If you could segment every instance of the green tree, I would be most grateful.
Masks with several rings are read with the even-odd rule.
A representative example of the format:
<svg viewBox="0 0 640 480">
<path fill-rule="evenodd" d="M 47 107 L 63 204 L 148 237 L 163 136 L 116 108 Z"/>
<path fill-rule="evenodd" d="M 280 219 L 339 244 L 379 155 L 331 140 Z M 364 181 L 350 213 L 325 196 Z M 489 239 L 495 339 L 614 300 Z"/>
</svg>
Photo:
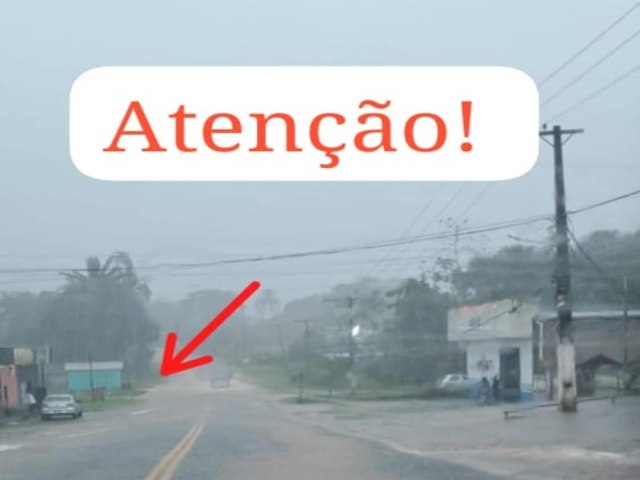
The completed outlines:
<svg viewBox="0 0 640 480">
<path fill-rule="evenodd" d="M 87 258 L 86 269 L 62 273 L 66 281 L 62 289 L 50 302 L 43 318 L 43 324 L 47 337 L 47 342 L 52 348 L 56 362 L 77 361 L 86 361 L 91 357 L 94 361 L 107 360 L 124 360 L 129 374 L 134 377 L 148 373 L 153 353 L 153 346 L 158 338 L 158 328 L 151 320 L 148 310 L 148 304 L 151 293 L 147 285 L 139 279 L 129 255 L 118 251 L 101 263 L 97 257 Z"/>
<path fill-rule="evenodd" d="M 543 298 L 549 303 L 552 299 L 551 290 L 552 286 L 553 260 L 552 252 L 547 249 L 542 249 L 529 246 L 517 245 L 512 245 L 503 248 L 491 256 L 477 256 L 471 259 L 466 268 L 460 275 L 460 281 L 469 295 L 467 299 L 470 303 L 481 303 L 511 298 L 526 300 Z"/>
<path fill-rule="evenodd" d="M 633 233 L 622 233 L 615 231 L 596 231 L 579 241 L 579 245 L 575 245 L 572 260 L 573 288 L 573 298 L 574 304 L 587 308 L 599 308 L 603 307 L 620 309 L 623 299 L 623 277 L 627 277 L 628 289 L 628 301 L 630 308 L 640 306 L 640 230 Z"/>
<path fill-rule="evenodd" d="M 571 248 L 572 303 L 576 309 L 599 308 L 620 308 L 622 303 L 622 291 L 623 277 L 627 277 L 629 288 L 628 299 L 630 306 L 640 305 L 640 231 L 633 233 L 622 233 L 615 231 L 597 231 L 580 240 L 572 239 Z M 554 262 L 554 248 L 510 245 L 489 256 L 476 256 L 470 260 L 465 270 L 460 274 L 461 282 L 469 293 L 468 301 L 473 304 L 512 298 L 527 301 L 536 301 L 545 308 L 553 308 L 554 292 L 553 276 Z"/>
<path fill-rule="evenodd" d="M 42 322 L 42 317 L 47 308 L 47 304 L 55 294 L 54 292 L 43 292 L 39 294 L 28 292 L 5 292 L 0 295 L 0 344 L 31 347 L 42 345 L 45 339 Z"/>
<path fill-rule="evenodd" d="M 447 325 L 447 312 L 451 305 L 450 294 L 441 292 L 423 277 L 416 279 L 407 279 L 397 288 L 387 293 L 392 299 L 391 307 L 394 313 L 392 321 L 388 323 L 381 339 L 386 355 L 383 376 L 401 383 L 422 383 L 431 381 L 452 368 L 458 362 L 456 349 L 449 344 L 446 339 Z"/>
</svg>

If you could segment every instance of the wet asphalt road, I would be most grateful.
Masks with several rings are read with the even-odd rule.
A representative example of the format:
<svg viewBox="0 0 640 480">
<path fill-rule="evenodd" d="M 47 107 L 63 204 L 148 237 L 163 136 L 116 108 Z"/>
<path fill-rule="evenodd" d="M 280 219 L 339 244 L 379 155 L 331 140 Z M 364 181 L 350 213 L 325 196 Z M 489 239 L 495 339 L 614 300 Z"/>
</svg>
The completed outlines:
<svg viewBox="0 0 640 480">
<path fill-rule="evenodd" d="M 170 480 L 218 479 L 225 480 L 337 480 L 341 479 L 394 480 L 488 480 L 497 478 L 459 465 L 396 452 L 366 441 L 333 434 L 293 419 L 260 392 L 250 387 L 238 385 L 226 390 L 212 390 L 183 378 L 161 386 L 146 394 L 144 402 L 132 408 L 101 413 L 86 414 L 83 420 L 49 422 L 0 433 L 0 479 L 5 480 Z"/>
</svg>

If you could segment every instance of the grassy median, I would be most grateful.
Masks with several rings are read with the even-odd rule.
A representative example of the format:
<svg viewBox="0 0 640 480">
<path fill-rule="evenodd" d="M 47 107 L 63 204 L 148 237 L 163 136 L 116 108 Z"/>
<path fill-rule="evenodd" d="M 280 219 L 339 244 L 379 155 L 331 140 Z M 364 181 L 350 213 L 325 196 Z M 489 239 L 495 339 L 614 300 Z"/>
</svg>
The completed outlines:
<svg viewBox="0 0 640 480">
<path fill-rule="evenodd" d="M 311 362 L 306 365 L 302 362 L 288 362 L 263 359 L 262 361 L 243 364 L 238 366 L 239 373 L 247 381 L 264 388 L 273 393 L 291 398 L 298 397 L 300 393 L 300 374 L 304 373 L 303 397 L 309 400 L 338 399 L 368 401 L 378 401 L 408 399 L 431 399 L 441 398 L 445 396 L 432 385 L 414 384 L 383 385 L 373 380 L 365 378 L 358 378 L 356 385 L 352 386 L 347 376 L 348 369 L 343 365 L 331 365 L 325 361 Z"/>
</svg>

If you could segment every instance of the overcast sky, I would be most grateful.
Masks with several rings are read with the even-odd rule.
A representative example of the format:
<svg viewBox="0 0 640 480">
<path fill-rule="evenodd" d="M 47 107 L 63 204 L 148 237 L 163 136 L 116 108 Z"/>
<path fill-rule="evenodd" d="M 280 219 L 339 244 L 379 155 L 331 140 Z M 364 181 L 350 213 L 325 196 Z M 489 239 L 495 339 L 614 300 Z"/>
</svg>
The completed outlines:
<svg viewBox="0 0 640 480">
<path fill-rule="evenodd" d="M 106 65 L 498 65 L 517 67 L 539 81 L 635 4 L 637 0 L 593 1 L 412 1 L 338 0 L 132 1 L 112 0 L 106 2 L 21 0 L 0 2 L 0 268 L 78 268 L 88 254 L 104 255 L 117 250 L 130 251 L 139 267 L 168 262 L 198 262 L 355 244 L 400 237 L 414 223 L 408 235 L 442 231 L 438 218 L 467 218 L 471 226 L 553 212 L 552 150 L 543 142 L 537 167 L 520 179 L 493 184 L 463 183 L 109 183 L 90 179 L 75 170 L 68 153 L 68 93 L 73 80 L 86 69 Z M 568 128 L 585 128 L 585 134 L 572 138 L 565 149 L 568 203 L 572 209 L 640 188 L 640 72 L 555 121 Z M 193 289 L 216 288 L 236 291 L 255 278 L 287 299 L 372 273 L 391 277 L 414 275 L 422 268 L 417 258 L 446 253 L 451 243 L 442 241 L 344 255 L 188 271 L 144 270 L 157 296 L 176 298 Z M 635 38 L 598 68 L 542 109 L 544 121 L 639 64 L 640 38 Z M 549 97 L 640 27 L 640 7 L 566 70 L 541 88 L 541 99 Z M 595 229 L 638 230 L 640 196 L 576 216 L 573 221 L 578 236 Z M 491 251 L 509 242 L 508 234 L 541 241 L 548 225 L 542 223 L 463 241 L 466 251 Z M 61 282 L 55 274 L 0 274 L 0 290 L 55 288 Z"/>
</svg>

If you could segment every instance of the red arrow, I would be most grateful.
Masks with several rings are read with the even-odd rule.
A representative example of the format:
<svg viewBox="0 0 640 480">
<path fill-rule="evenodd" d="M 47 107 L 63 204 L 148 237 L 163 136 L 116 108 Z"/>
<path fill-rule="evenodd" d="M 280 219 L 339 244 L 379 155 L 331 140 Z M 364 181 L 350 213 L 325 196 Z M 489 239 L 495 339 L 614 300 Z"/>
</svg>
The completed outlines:
<svg viewBox="0 0 640 480">
<path fill-rule="evenodd" d="M 237 296 L 216 316 L 188 343 L 175 355 L 175 351 L 177 340 L 177 334 L 174 332 L 168 332 L 166 339 L 164 352 L 160 368 L 161 375 L 167 376 L 204 365 L 214 361 L 214 358 L 210 355 L 203 356 L 190 360 L 185 359 L 191 354 L 210 336 L 245 302 L 259 289 L 261 285 L 258 281 L 252 282 Z"/>
</svg>

